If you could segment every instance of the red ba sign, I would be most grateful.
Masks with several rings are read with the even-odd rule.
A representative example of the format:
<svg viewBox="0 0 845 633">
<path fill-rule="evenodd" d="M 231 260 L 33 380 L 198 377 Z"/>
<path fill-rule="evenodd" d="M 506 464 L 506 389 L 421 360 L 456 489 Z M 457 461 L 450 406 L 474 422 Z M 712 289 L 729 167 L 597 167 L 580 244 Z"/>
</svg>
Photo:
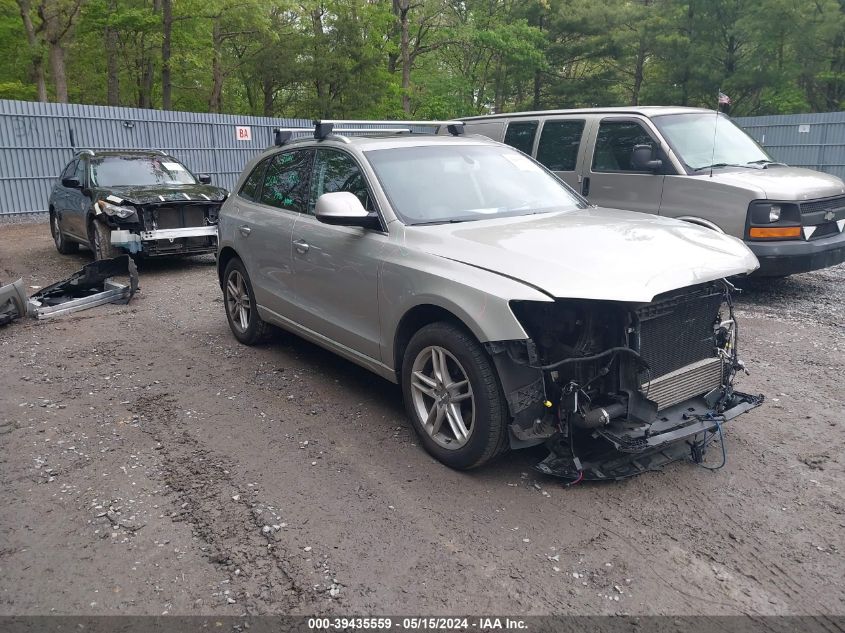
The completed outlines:
<svg viewBox="0 0 845 633">
<path fill-rule="evenodd" d="M 241 141 L 251 141 L 251 128 L 248 126 L 236 126 L 236 140 Z"/>
</svg>

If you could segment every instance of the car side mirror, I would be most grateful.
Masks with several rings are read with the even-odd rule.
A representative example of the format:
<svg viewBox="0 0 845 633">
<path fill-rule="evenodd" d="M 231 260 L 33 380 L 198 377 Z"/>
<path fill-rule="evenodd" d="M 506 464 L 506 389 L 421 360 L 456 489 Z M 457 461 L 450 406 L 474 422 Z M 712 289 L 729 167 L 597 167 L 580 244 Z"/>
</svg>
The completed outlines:
<svg viewBox="0 0 845 633">
<path fill-rule="evenodd" d="M 75 177 L 69 177 L 65 178 L 62 178 L 61 182 L 64 187 L 68 188 L 77 189 L 81 189 L 81 183 L 79 179 Z"/>
<path fill-rule="evenodd" d="M 353 226 L 367 228 L 380 228 L 380 223 L 377 214 L 366 211 L 358 197 L 349 192 L 334 192 L 322 194 L 317 200 L 315 211 L 317 220 L 326 224 L 344 226 Z"/>
<path fill-rule="evenodd" d="M 639 171 L 649 171 L 653 172 L 659 170 L 663 164 L 662 160 L 653 158 L 654 151 L 651 145 L 643 144 L 634 146 L 632 153 L 631 163 L 634 168 Z"/>
<path fill-rule="evenodd" d="M 199 174 L 198 177 L 198 181 L 202 184 L 210 184 L 212 180 L 211 176 L 208 174 Z"/>
</svg>

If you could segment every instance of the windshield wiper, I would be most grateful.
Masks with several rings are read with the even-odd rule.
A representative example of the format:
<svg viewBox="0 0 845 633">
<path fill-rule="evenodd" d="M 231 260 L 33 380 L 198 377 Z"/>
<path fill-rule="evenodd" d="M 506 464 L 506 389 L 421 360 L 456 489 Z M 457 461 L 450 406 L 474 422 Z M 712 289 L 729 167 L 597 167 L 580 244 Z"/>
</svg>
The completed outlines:
<svg viewBox="0 0 845 633">
<path fill-rule="evenodd" d="M 746 165 L 735 164 L 727 163 L 716 163 L 714 164 L 700 167 L 692 169 L 696 172 L 700 171 L 713 168 L 731 167 L 735 167 L 750 168 Z"/>
<path fill-rule="evenodd" d="M 767 159 L 761 159 L 754 161 L 750 161 L 746 164 L 751 165 L 762 165 L 764 168 L 770 165 L 777 165 L 788 166 L 784 163 Z"/>
<path fill-rule="evenodd" d="M 413 226 L 419 226 L 434 225 L 450 223 L 462 223 L 471 220 L 457 219 L 450 219 L 446 220 L 437 220 L 422 222 L 416 222 L 411 225 Z"/>
</svg>

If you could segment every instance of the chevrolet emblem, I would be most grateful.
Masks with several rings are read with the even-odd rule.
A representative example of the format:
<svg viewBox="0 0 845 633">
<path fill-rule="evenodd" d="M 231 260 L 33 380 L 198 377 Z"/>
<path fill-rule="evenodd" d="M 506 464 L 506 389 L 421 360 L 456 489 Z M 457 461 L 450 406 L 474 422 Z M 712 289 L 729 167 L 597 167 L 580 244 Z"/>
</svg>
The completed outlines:
<svg viewBox="0 0 845 633">
<path fill-rule="evenodd" d="M 836 215 L 833 211 L 828 210 L 824 216 L 824 220 L 831 221 L 835 219 Z"/>
</svg>

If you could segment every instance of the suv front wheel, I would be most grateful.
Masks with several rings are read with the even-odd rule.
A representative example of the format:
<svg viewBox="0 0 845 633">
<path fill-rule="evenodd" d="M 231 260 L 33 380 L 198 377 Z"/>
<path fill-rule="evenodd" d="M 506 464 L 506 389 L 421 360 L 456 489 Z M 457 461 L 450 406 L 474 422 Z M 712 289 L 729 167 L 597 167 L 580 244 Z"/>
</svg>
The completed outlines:
<svg viewBox="0 0 845 633">
<path fill-rule="evenodd" d="M 436 459 L 455 469 L 468 469 L 480 466 L 507 450 L 508 408 L 493 364 L 486 352 L 470 333 L 448 322 L 437 322 L 421 328 L 412 338 L 405 352 L 402 368 L 403 395 L 407 410 L 416 431 L 425 447 Z"/>
</svg>

